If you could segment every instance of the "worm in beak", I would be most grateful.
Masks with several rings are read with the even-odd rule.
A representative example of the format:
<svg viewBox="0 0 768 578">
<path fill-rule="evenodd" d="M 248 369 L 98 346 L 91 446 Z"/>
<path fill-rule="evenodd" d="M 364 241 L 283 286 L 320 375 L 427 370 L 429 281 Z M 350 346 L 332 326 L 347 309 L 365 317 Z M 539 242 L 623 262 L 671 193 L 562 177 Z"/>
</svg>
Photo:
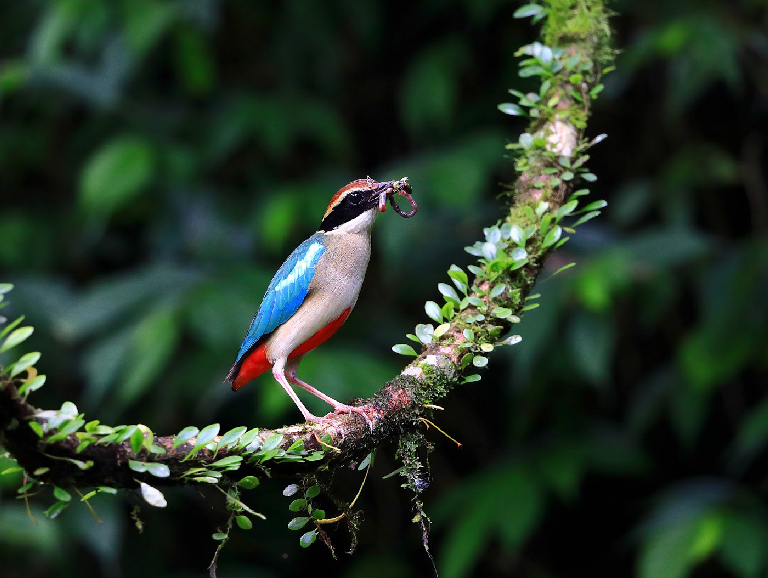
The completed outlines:
<svg viewBox="0 0 768 578">
<path fill-rule="evenodd" d="M 417 205 L 411 195 L 412 190 L 410 185 L 407 181 L 407 176 L 397 181 L 392 181 L 385 183 L 379 195 L 379 211 L 386 212 L 386 202 L 388 197 L 391 205 L 395 211 L 401 216 L 405 218 L 409 218 L 415 215 L 417 211 Z M 394 199 L 395 194 L 404 195 L 411 205 L 411 210 L 406 213 L 398 206 Z"/>
</svg>

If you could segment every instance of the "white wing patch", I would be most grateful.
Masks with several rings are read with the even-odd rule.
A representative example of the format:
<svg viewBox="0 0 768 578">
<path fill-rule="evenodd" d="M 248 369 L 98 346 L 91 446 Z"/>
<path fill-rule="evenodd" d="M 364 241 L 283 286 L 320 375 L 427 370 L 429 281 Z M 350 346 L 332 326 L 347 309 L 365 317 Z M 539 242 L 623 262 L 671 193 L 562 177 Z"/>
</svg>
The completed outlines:
<svg viewBox="0 0 768 578">
<path fill-rule="evenodd" d="M 287 286 L 293 284 L 297 279 L 305 274 L 307 269 L 312 263 L 318 252 L 323 250 L 324 246 L 319 243 L 313 243 L 308 249 L 304 256 L 297 262 L 290 274 L 280 281 L 274 288 L 276 292 L 280 291 Z"/>
</svg>

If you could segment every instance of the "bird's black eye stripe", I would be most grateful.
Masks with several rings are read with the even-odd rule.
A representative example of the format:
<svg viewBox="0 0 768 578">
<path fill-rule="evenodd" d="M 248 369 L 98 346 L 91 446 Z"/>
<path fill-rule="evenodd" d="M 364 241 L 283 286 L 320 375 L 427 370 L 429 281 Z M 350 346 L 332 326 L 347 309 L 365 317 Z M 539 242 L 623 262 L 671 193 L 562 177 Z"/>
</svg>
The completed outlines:
<svg viewBox="0 0 768 578">
<path fill-rule="evenodd" d="M 363 212 L 373 207 L 376 202 L 372 190 L 356 190 L 347 194 L 333 209 L 321 223 L 320 231 L 330 231 L 360 215 Z"/>
<path fill-rule="evenodd" d="M 348 202 L 353 205 L 357 205 L 361 204 L 364 200 L 365 195 L 363 195 L 363 191 L 356 191 L 349 194 L 344 200 L 344 202 Z"/>
</svg>

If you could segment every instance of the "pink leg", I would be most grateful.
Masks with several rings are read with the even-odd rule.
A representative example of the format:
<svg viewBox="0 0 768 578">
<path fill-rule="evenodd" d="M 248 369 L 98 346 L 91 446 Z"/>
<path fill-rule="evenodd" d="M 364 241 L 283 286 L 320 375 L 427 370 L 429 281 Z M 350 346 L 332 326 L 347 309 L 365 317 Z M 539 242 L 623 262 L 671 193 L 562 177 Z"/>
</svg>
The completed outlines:
<svg viewBox="0 0 768 578">
<path fill-rule="evenodd" d="M 275 379 L 285 390 L 301 412 L 304 417 L 305 421 L 328 422 L 332 422 L 332 420 L 326 418 L 322 418 L 312 415 L 300 400 L 286 378 L 285 371 L 286 360 L 276 360 L 272 368 L 272 372 Z"/>
<path fill-rule="evenodd" d="M 365 409 L 365 406 L 360 407 L 352 406 L 341 403 L 326 395 L 307 383 L 298 378 L 296 374 L 299 363 L 303 356 L 298 356 L 289 360 L 286 366 L 286 375 L 287 381 L 302 388 L 330 404 L 334 409 L 334 413 L 338 414 L 347 413 L 356 413 L 362 416 L 371 429 L 373 429 L 373 425 Z"/>
</svg>

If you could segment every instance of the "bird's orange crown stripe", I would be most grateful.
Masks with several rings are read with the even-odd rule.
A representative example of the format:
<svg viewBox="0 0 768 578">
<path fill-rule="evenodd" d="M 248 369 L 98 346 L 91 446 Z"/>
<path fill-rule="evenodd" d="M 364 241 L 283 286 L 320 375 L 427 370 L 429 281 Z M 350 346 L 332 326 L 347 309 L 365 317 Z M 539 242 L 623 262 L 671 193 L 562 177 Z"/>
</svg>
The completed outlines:
<svg viewBox="0 0 768 578">
<path fill-rule="evenodd" d="M 359 179 L 349 183 L 341 188 L 332 198 L 323 217 L 323 219 L 328 216 L 335 206 L 339 204 L 348 193 L 355 190 L 364 190 L 372 188 L 376 183 L 370 179 Z"/>
</svg>

